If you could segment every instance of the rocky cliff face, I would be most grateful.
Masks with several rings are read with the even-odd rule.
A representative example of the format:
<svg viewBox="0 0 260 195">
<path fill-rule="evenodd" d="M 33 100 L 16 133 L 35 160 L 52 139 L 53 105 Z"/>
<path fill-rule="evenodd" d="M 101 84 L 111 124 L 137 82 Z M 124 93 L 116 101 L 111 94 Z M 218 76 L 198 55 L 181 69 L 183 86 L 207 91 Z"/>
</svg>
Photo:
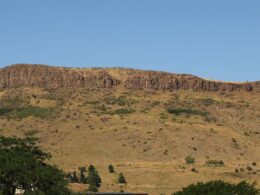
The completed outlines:
<svg viewBox="0 0 260 195">
<path fill-rule="evenodd" d="M 129 78 L 124 82 L 124 86 L 127 88 L 138 89 L 153 89 L 176 90 L 181 89 L 185 90 L 206 91 L 235 91 L 239 90 L 252 91 L 254 90 L 252 83 L 244 83 L 240 84 L 230 83 L 218 82 L 205 80 L 194 76 L 188 75 L 176 75 L 164 73 L 153 73 L 145 76 L 144 77 L 140 76 L 134 76 L 130 78 Z"/>
<path fill-rule="evenodd" d="M 65 68 L 54 67 L 43 65 L 14 65 L 1 69 L 0 70 L 0 88 L 12 88 L 21 86 L 26 87 L 38 87 L 50 89 L 56 88 L 69 87 L 92 87 L 109 88 L 120 84 L 120 81 L 114 78 L 105 71 L 101 70 L 95 74 L 88 72 L 73 69 Z"/>
<path fill-rule="evenodd" d="M 79 69 L 73 68 L 68 68 L 54 67 L 43 65 L 34 65 L 21 64 L 10 66 L 0 69 L 0 89 L 20 87 L 37 87 L 51 89 L 70 87 L 77 88 L 91 87 L 100 88 L 113 88 L 121 86 L 127 89 L 133 89 L 137 90 L 144 89 L 148 89 L 177 90 L 182 89 L 186 90 L 207 91 L 259 91 L 260 86 L 259 82 L 249 83 L 230 83 L 211 81 L 190 75 L 178 74 L 172 74 L 163 72 L 149 71 L 143 71 L 130 69 L 110 68 L 83 68 Z"/>
</svg>

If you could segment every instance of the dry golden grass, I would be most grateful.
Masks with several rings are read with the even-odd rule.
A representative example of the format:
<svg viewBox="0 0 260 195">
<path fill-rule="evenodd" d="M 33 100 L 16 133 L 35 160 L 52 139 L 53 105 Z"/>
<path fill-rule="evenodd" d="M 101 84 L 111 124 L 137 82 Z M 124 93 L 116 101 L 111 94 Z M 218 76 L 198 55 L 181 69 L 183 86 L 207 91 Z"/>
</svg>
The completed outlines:
<svg viewBox="0 0 260 195">
<path fill-rule="evenodd" d="M 30 105 L 45 108 L 54 108 L 54 117 L 39 118 L 32 116 L 18 119 L 13 116 L 4 115 L 0 117 L 0 134 L 7 135 L 25 136 L 30 133 L 39 138 L 41 146 L 52 154 L 54 158 L 50 161 L 66 171 L 72 171 L 77 170 L 79 166 L 96 165 L 103 180 L 100 191 L 118 191 L 122 189 L 129 191 L 147 192 L 152 195 L 169 194 L 191 183 L 219 179 L 232 182 L 244 180 L 251 182 L 260 180 L 260 98 L 259 93 L 238 92 L 234 93 L 224 93 L 181 91 L 171 92 L 153 91 L 95 90 L 63 90 L 52 92 L 39 89 L 20 89 L 19 93 Z M 209 114 L 204 115 L 198 114 L 185 114 L 175 115 L 167 112 L 166 108 L 194 110 Z M 207 167 L 204 162 L 211 159 L 224 161 L 224 167 Z M 126 186 L 120 187 L 116 182 L 118 172 L 123 172 L 128 182 Z M 185 158 L 191 154 L 195 159 L 195 163 L 190 165 L 185 164 Z M 7 91 L 0 92 L 1 106 L 6 104 L 4 97 L 11 93 Z M 123 114 L 115 114 L 117 109 L 131 109 L 135 112 Z M 107 166 L 113 164 L 117 173 L 113 174 L 108 173 Z M 71 185 L 76 191 L 84 190 L 87 186 L 77 185 Z M 251 166 L 254 171 L 248 171 L 246 166 Z M 190 171 L 196 167 L 197 173 Z M 256 162 L 256 166 L 252 166 L 252 162 Z M 239 173 L 235 173 L 235 169 L 239 169 Z M 125 98 L 118 99 L 121 95 Z"/>
</svg>

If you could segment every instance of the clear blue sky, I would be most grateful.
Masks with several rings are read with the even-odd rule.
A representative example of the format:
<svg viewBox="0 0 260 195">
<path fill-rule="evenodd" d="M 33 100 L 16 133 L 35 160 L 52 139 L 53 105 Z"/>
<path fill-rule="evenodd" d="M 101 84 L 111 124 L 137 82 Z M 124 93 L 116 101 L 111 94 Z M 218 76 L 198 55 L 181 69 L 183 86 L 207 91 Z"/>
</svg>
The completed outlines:
<svg viewBox="0 0 260 195">
<path fill-rule="evenodd" d="M 97 66 L 116 66 L 158 70 L 180 73 L 191 73 L 202 77 L 220 80 L 237 81 L 245 81 L 260 80 L 260 0 L 121 0 L 21 0 L 0 0 L 0 66 L 16 63 L 37 63 L 64 66 L 88 67 Z"/>
</svg>

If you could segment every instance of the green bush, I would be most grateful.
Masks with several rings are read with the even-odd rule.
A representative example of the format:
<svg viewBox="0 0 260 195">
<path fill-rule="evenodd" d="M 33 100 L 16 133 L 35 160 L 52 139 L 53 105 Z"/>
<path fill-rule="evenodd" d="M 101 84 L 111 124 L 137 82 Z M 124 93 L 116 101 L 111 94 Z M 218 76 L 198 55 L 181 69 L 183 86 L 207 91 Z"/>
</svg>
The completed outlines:
<svg viewBox="0 0 260 195">
<path fill-rule="evenodd" d="M 126 180 L 123 174 L 124 173 L 119 173 L 118 179 L 118 183 L 121 184 L 126 184 Z"/>
<path fill-rule="evenodd" d="M 125 96 L 122 95 L 118 97 L 110 96 L 112 97 L 107 97 L 105 98 L 105 102 L 108 104 L 116 104 L 120 106 L 130 105 L 136 103 L 137 103 L 137 101 L 133 99 L 129 98 L 128 98 Z"/>
<path fill-rule="evenodd" d="M 222 160 L 208 160 L 207 162 L 206 160 L 206 165 L 209 166 L 221 167 L 224 166 L 224 161 Z"/>
<path fill-rule="evenodd" d="M 113 165 L 109 165 L 108 167 L 109 173 L 114 173 L 115 171 Z"/>
<path fill-rule="evenodd" d="M 168 108 L 167 111 L 168 113 L 178 115 L 182 114 L 195 115 L 206 116 L 210 113 L 207 112 L 204 112 L 199 110 L 193 109 L 189 109 L 175 108 L 177 109 L 173 108 Z"/>
<path fill-rule="evenodd" d="M 116 102 L 119 106 L 123 106 L 127 104 L 128 102 L 128 101 L 127 97 L 123 96 L 119 96 L 119 97 L 115 99 L 115 104 Z"/>
<path fill-rule="evenodd" d="M 134 109 L 130 109 L 120 108 L 122 109 L 118 109 L 114 111 L 114 113 L 119 115 L 128 114 L 135 112 L 135 110 Z"/>
<path fill-rule="evenodd" d="M 20 119 L 29 117 L 30 116 L 36 117 L 39 118 L 47 118 L 53 116 L 53 114 L 54 108 L 45 108 L 34 106 L 29 106 L 25 107 L 21 107 L 10 109 L 12 108 L 0 108 L 0 116 L 2 115 L 9 114 L 7 115 L 13 118 L 17 118 Z"/>
<path fill-rule="evenodd" d="M 259 190 L 255 188 L 255 184 L 249 184 L 244 181 L 239 183 L 240 184 L 234 184 L 226 183 L 220 180 L 218 181 L 212 181 L 205 183 L 198 182 L 196 185 L 192 184 L 187 187 L 186 187 L 181 191 L 173 193 L 172 195 L 257 195 L 259 192 Z"/>
<path fill-rule="evenodd" d="M 32 116 L 38 118 L 47 118 L 52 116 L 53 114 L 53 110 L 55 109 L 51 108 L 45 108 L 33 106 L 28 106 L 30 107 L 25 107 L 19 108 L 15 110 L 14 115 L 15 117 L 20 119 L 30 117 L 28 116 Z"/>
<path fill-rule="evenodd" d="M 195 163 L 195 158 L 190 155 L 189 155 L 185 158 L 185 162 L 188 164 L 192 164 Z"/>
</svg>

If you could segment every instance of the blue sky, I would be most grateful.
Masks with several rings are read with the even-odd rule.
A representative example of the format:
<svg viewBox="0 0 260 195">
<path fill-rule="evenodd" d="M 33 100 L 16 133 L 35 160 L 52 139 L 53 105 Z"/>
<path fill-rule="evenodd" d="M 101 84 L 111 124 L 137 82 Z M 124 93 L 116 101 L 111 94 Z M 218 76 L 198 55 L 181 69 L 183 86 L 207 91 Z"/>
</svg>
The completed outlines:
<svg viewBox="0 0 260 195">
<path fill-rule="evenodd" d="M 62 66 L 91 67 L 104 66 L 115 66 L 168 71 L 179 73 L 191 73 L 206 78 L 231 81 L 247 81 L 260 80 L 260 0 L 254 0 L 171 0 L 59 0 L 46 0 L 42 1 L 36 0 L 1 0 L 0 5 L 0 66 L 18 63 L 37 63 Z"/>
</svg>

